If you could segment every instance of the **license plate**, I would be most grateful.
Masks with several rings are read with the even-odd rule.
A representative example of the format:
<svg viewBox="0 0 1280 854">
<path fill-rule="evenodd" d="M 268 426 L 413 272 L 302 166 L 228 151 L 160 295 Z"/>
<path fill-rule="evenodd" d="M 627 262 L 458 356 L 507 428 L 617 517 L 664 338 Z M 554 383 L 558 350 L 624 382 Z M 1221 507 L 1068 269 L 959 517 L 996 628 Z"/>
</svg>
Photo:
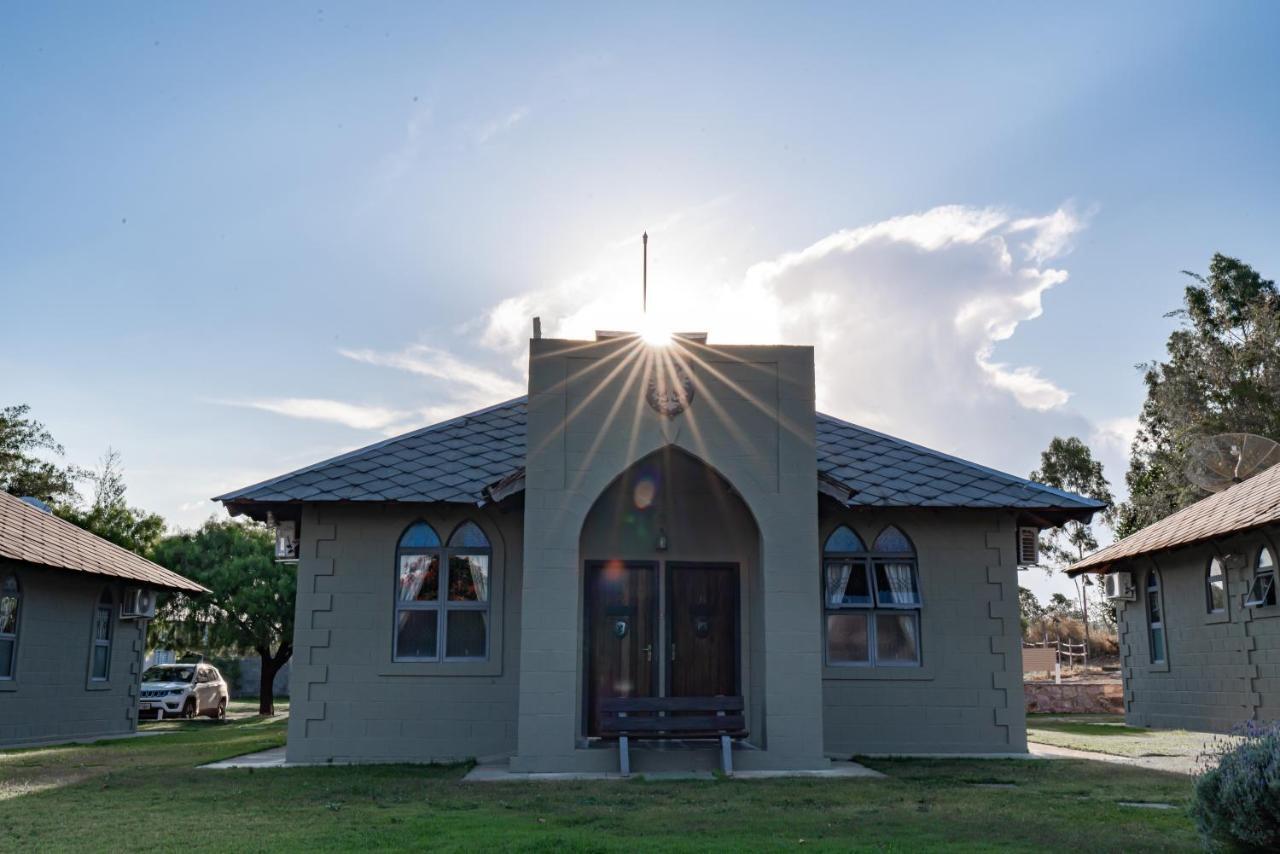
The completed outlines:
<svg viewBox="0 0 1280 854">
<path fill-rule="evenodd" d="M 149 710 L 153 708 L 155 704 L 144 702 L 140 704 L 140 708 L 144 710 Z"/>
</svg>

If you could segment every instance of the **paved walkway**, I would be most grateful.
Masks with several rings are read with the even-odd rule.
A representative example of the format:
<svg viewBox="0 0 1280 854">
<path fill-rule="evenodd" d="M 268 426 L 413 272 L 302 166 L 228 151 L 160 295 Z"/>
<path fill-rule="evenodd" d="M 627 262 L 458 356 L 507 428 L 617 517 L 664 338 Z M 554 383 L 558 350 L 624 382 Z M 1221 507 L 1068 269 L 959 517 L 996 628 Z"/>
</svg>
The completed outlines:
<svg viewBox="0 0 1280 854">
<path fill-rule="evenodd" d="M 463 780 L 475 782 L 499 782 L 627 779 L 616 773 L 511 773 L 506 762 L 476 765 Z M 737 779 L 765 779 L 783 777 L 849 778 L 881 778 L 886 775 L 853 762 L 833 761 L 829 768 L 802 771 L 738 771 L 733 775 Z M 215 770 L 249 768 L 254 769 L 300 767 L 321 763 L 287 763 L 285 747 L 278 747 L 200 766 L 201 768 Z M 666 772 L 638 773 L 633 776 L 649 779 L 713 779 L 712 772 Z"/>
<path fill-rule="evenodd" d="M 1072 758 L 1089 760 L 1187 775 L 1191 775 L 1197 770 L 1198 764 L 1197 758 L 1192 756 L 1152 756 L 1130 757 L 1029 742 L 1028 746 L 1031 756 L 1035 758 Z"/>
</svg>

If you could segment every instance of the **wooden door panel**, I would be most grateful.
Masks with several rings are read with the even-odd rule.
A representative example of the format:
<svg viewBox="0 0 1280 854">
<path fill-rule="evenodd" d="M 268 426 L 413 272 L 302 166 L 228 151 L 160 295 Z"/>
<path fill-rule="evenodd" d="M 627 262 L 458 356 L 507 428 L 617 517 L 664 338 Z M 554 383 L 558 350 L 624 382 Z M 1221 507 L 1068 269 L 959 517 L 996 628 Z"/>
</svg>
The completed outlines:
<svg viewBox="0 0 1280 854">
<path fill-rule="evenodd" d="M 656 628 L 657 575 L 655 566 L 611 562 L 588 564 L 585 591 L 587 659 L 587 685 L 586 710 L 588 735 L 598 735 L 599 729 L 598 700 L 607 697 L 647 697 L 656 695 L 656 685 L 654 653 L 657 641 Z"/>
<path fill-rule="evenodd" d="M 668 696 L 707 696 L 739 694 L 738 572 L 736 565 L 671 564 L 668 570 Z"/>
</svg>

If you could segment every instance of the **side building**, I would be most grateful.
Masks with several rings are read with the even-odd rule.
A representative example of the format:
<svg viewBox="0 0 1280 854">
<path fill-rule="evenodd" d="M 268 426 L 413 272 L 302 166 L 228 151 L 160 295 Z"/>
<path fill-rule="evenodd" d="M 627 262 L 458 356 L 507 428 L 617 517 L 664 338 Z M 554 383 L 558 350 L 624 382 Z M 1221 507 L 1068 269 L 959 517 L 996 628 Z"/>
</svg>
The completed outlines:
<svg viewBox="0 0 1280 854">
<path fill-rule="evenodd" d="M 1117 609 L 1127 723 L 1137 726 L 1227 731 L 1245 722 L 1280 720 L 1280 607 L 1277 603 L 1276 574 L 1280 548 L 1280 466 L 1276 466 L 1195 503 L 1071 566 L 1067 574 L 1100 573 L 1106 578 L 1106 590 Z"/>
<path fill-rule="evenodd" d="M 94 739 L 136 732 L 139 684 L 146 639 L 146 605 L 161 589 L 203 593 L 205 588 L 16 497 L 0 491 L 0 748 Z"/>
</svg>

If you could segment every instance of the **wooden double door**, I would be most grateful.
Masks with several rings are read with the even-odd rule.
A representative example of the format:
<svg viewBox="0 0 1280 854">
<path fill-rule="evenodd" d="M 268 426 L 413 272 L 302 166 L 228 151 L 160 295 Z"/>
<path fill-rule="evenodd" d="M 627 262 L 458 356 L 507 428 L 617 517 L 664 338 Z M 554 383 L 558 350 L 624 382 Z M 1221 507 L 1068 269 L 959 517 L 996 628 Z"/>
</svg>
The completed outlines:
<svg viewBox="0 0 1280 854">
<path fill-rule="evenodd" d="M 598 700 L 609 697 L 738 695 L 740 691 L 739 573 L 737 564 L 722 563 L 591 561 L 586 566 L 584 631 L 586 682 L 584 696 L 587 735 L 598 734 Z"/>
</svg>

